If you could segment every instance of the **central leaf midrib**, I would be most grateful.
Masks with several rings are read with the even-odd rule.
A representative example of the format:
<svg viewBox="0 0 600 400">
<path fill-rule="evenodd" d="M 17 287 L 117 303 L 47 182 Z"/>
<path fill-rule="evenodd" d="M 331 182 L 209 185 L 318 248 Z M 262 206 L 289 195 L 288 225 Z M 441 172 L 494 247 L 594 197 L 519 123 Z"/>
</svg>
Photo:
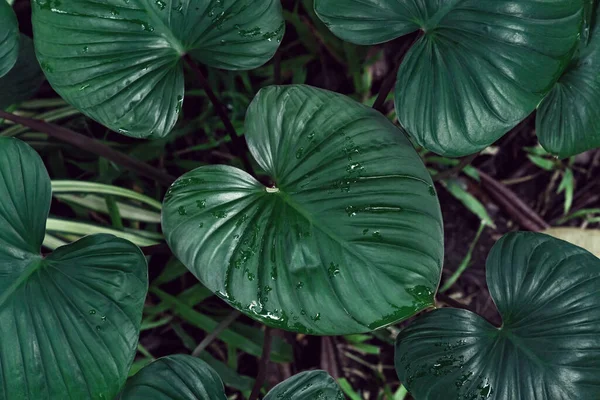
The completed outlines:
<svg viewBox="0 0 600 400">
<path fill-rule="evenodd" d="M 44 262 L 43 258 L 40 256 L 32 255 L 27 266 L 21 273 L 17 279 L 4 291 L 0 297 L 0 309 L 4 305 L 9 298 L 22 286 L 27 282 L 29 278 L 43 266 Z"/>
<path fill-rule="evenodd" d="M 175 37 L 172 29 L 166 24 L 163 21 L 156 13 L 154 9 L 150 6 L 147 6 L 143 4 L 145 2 L 137 0 L 136 2 L 140 7 L 149 17 L 152 24 L 156 25 L 155 29 L 159 30 L 161 34 L 178 54 L 180 57 L 186 55 L 186 50 L 181 41 Z"/>
<path fill-rule="evenodd" d="M 341 246 L 345 250 L 362 261 L 367 266 L 372 264 L 363 255 L 352 248 L 349 245 L 346 241 L 342 239 L 326 226 L 322 226 L 316 223 L 312 215 L 303 209 L 300 205 L 296 203 L 290 195 L 283 191 L 273 194 L 280 196 L 283 202 L 289 206 L 309 221 L 311 225 L 318 229 L 331 239 Z"/>
</svg>

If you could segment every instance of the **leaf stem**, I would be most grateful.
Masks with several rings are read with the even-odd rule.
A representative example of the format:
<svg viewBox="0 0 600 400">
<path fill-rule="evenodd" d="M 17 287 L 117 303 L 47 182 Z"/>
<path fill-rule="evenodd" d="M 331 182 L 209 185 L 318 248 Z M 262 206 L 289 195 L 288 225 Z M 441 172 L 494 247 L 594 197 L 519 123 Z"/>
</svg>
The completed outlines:
<svg viewBox="0 0 600 400">
<path fill-rule="evenodd" d="M 215 111 L 223 123 L 227 132 L 231 139 L 231 142 L 227 144 L 232 154 L 240 158 L 242 161 L 247 172 L 252 173 L 253 171 L 252 165 L 246 153 L 247 145 L 244 138 L 237 135 L 237 133 L 227 114 L 225 107 L 215 94 L 199 66 L 195 62 L 189 55 L 185 55 L 184 59 L 193 71 L 209 99 L 214 107 Z"/>
<path fill-rule="evenodd" d="M 382 84 L 380 88 L 378 96 L 373 106 L 374 109 L 382 113 L 385 113 L 384 105 L 388 95 L 391 91 L 396 81 L 398 71 L 405 57 L 408 52 L 419 39 L 423 36 L 424 32 L 421 29 L 412 42 L 409 42 L 409 44 L 404 46 L 392 71 L 386 78 Z"/>
<path fill-rule="evenodd" d="M 457 174 L 459 174 L 466 167 L 472 163 L 479 154 L 480 153 L 476 153 L 469 156 L 462 158 L 460 162 L 455 166 L 447 170 L 441 172 L 433 176 L 432 178 L 434 182 L 438 182 L 452 177 Z"/>
<path fill-rule="evenodd" d="M 219 336 L 219 334 L 229 327 L 235 320 L 241 316 L 241 311 L 235 310 L 230 313 L 230 315 L 221 322 L 211 333 L 202 340 L 200 344 L 196 347 L 192 353 L 192 356 L 197 357 Z"/>
<path fill-rule="evenodd" d="M 19 116 L 0 110 L 0 118 L 2 118 L 38 131 L 48 135 L 79 148 L 105 158 L 141 175 L 156 181 L 165 186 L 169 186 L 174 182 L 176 178 L 163 171 L 131 157 L 125 154 L 113 149 L 97 140 L 60 126 L 43 121 Z"/>
<path fill-rule="evenodd" d="M 264 341 L 262 354 L 260 359 L 259 368 L 256 380 L 253 389 L 249 398 L 249 400 L 257 400 L 263 385 L 266 375 L 268 365 L 270 358 L 271 348 L 272 344 L 271 337 L 272 333 L 272 329 L 266 325 L 264 335 Z"/>
</svg>

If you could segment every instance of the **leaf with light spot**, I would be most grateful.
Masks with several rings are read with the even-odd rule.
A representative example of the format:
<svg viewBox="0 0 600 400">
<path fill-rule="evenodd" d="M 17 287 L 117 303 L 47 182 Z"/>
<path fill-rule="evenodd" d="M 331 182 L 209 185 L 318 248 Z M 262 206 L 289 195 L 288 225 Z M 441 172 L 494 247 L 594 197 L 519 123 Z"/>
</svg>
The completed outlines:
<svg viewBox="0 0 600 400">
<path fill-rule="evenodd" d="M 543 234 L 522 232 L 505 235 L 493 248 L 487 260 L 487 281 L 491 295 L 503 320 L 502 327 L 495 327 L 474 313 L 459 309 L 439 309 L 420 317 L 400 333 L 397 339 L 395 361 L 399 378 L 416 399 L 440 400 L 455 399 L 482 400 L 549 399 L 600 399 L 600 260 L 584 249 Z"/>
<path fill-rule="evenodd" d="M 342 95 L 306 86 L 268 87 L 260 91 L 248 110 L 245 130 L 250 150 L 259 165 L 268 173 L 275 187 L 266 187 L 244 171 L 228 166 L 205 166 L 183 175 L 172 186 L 165 197 L 163 211 L 163 231 L 174 254 L 210 289 L 232 305 L 265 324 L 293 331 L 331 335 L 370 331 L 406 318 L 433 304 L 433 297 L 439 283 L 443 253 L 443 231 L 439 204 L 430 176 L 416 152 L 403 133 L 381 114 Z"/>
</svg>

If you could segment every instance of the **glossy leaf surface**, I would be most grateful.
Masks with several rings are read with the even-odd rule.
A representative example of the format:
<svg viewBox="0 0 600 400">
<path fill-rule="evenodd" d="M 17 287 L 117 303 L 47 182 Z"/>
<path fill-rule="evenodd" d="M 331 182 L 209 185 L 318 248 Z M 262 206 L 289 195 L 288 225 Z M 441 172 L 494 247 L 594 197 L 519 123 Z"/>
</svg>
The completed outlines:
<svg viewBox="0 0 600 400">
<path fill-rule="evenodd" d="M 128 381 L 121 396 L 121 400 L 227 400 L 223 384 L 217 373 L 205 362 L 195 357 L 184 355 L 172 355 L 153 362 L 135 375 Z"/>
<path fill-rule="evenodd" d="M 230 69 L 252 69 L 265 63 L 274 55 L 284 32 L 280 0 L 102 0 L 32 0 L 35 41 L 38 58 L 52 87 L 66 100 L 90 117 L 116 131 L 132 137 L 164 137 L 170 132 L 176 122 L 183 103 L 184 83 L 182 56 L 187 53 L 200 62 L 211 67 Z"/>
<path fill-rule="evenodd" d="M 11 6 L 4 0 L 0 2 L 0 78 L 7 74 L 15 64 L 17 60 L 19 52 L 19 33 L 18 22 Z"/>
<path fill-rule="evenodd" d="M 0 400 L 27 399 L 113 399 L 124 382 L 136 351 L 143 305 L 147 288 L 147 271 L 145 258 L 137 247 L 128 242 L 109 235 L 88 236 L 72 244 L 60 248 L 44 258 L 40 253 L 51 196 L 50 181 L 41 160 L 34 150 L 16 139 L 0 138 L 0 253 L 0 389 Z"/>
<path fill-rule="evenodd" d="M 600 67 L 600 28 L 598 24 L 598 12 L 596 12 L 595 21 L 587 44 L 583 43 L 580 54 L 576 57 L 538 109 L 536 124 L 536 132 L 543 147 L 550 153 L 565 158 L 600 146 L 600 75 L 598 71 Z"/>
<path fill-rule="evenodd" d="M 504 236 L 493 248 L 487 260 L 487 280 L 491 295 L 503 319 L 502 327 L 496 328 L 474 313 L 458 309 L 440 309 L 422 316 L 399 334 L 396 345 L 396 366 L 400 379 L 417 400 L 476 399 L 510 400 L 517 399 L 592 399 L 600 397 L 600 260 L 584 249 L 546 235 L 534 233 L 514 233 Z"/>
<path fill-rule="evenodd" d="M 199 168 L 180 177 L 166 195 L 163 210 L 163 230 L 171 248 L 180 260 L 209 288 L 238 309 L 267 324 L 289 330 L 319 334 L 338 334 L 369 331 L 408 317 L 431 305 L 440 277 L 443 248 L 442 225 L 438 200 L 429 175 L 420 159 L 402 132 L 379 113 L 344 96 L 307 86 L 274 86 L 262 90 L 250 105 L 246 121 L 246 136 L 253 156 L 274 182 L 276 188 L 267 188 L 245 172 L 229 166 L 208 166 Z"/>
<path fill-rule="evenodd" d="M 474 153 L 493 143 L 531 113 L 550 90 L 568 64 L 578 41 L 583 19 L 583 1 L 561 0 L 452 0 L 448 1 L 428 0 L 316 0 L 315 9 L 332 31 L 342 38 L 360 44 L 372 44 L 389 40 L 420 29 L 424 33 L 407 54 L 399 70 L 395 96 L 397 115 L 401 123 L 420 145 L 427 149 L 446 156 L 461 156 Z"/>
<path fill-rule="evenodd" d="M 332 377 L 324 371 L 309 371 L 295 375 L 274 387 L 265 397 L 264 400 L 311 400 L 315 399 L 324 400 L 345 400 L 340 388 Z"/>
<path fill-rule="evenodd" d="M 21 35 L 21 40 L 19 48 L 19 54 L 17 62 L 10 72 L 0 79 L 0 110 L 12 105 L 31 98 L 38 90 L 45 79 L 36 58 L 32 40 L 25 35 Z"/>
</svg>

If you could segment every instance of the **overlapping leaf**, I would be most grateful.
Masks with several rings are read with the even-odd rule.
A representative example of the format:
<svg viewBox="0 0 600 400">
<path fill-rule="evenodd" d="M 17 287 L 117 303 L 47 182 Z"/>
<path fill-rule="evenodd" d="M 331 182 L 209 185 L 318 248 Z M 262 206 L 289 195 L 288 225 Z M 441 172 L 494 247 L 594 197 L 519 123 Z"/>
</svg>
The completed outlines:
<svg viewBox="0 0 600 400">
<path fill-rule="evenodd" d="M 114 130 L 133 137 L 163 137 L 169 133 L 178 119 L 184 96 L 184 83 L 182 57 L 187 53 L 208 66 L 227 69 L 252 69 L 265 63 L 273 56 L 284 33 L 284 24 L 279 0 L 104 0 L 32 0 L 36 50 L 41 64 L 50 83 L 63 98 L 87 115 Z"/>
<path fill-rule="evenodd" d="M 590 149 L 600 147 L 600 76 L 598 72 L 600 67 L 600 28 L 598 24 L 599 9 L 598 8 L 588 40 L 582 42 L 581 51 L 573 60 L 569 67 L 539 107 L 536 122 L 536 129 L 540 142 L 547 151 L 562 158 L 572 156 Z"/>
<path fill-rule="evenodd" d="M 452 0 L 448 1 L 430 0 L 315 0 L 315 10 L 333 32 L 342 38 L 358 44 L 373 44 L 392 39 L 421 29 L 422 35 L 407 54 L 399 70 L 396 88 L 396 110 L 400 122 L 421 146 L 437 153 L 448 156 L 460 156 L 474 153 L 493 143 L 533 111 L 568 65 L 578 41 L 583 18 L 583 1 L 561 0 Z"/>
<path fill-rule="evenodd" d="M 440 276 L 443 251 L 442 225 L 439 204 L 429 175 L 408 139 L 382 115 L 341 95 L 306 86 L 264 88 L 253 101 L 247 114 L 246 133 L 251 153 L 277 186 L 269 189 L 243 171 L 227 166 L 205 166 L 188 173 L 178 179 L 166 195 L 163 210 L 163 230 L 174 253 L 206 286 L 237 308 L 266 324 L 290 330 L 320 334 L 337 334 L 368 331 L 408 317 L 432 304 Z"/>
<path fill-rule="evenodd" d="M 40 253 L 51 196 L 50 181 L 40 158 L 30 147 L 14 139 L 0 138 L 0 396 L 0 400 L 33 399 L 95 399 L 113 399 L 124 382 L 136 351 L 143 305 L 147 288 L 147 272 L 145 258 L 139 249 L 127 241 L 108 235 L 89 236 L 43 257 Z"/>
<path fill-rule="evenodd" d="M 396 366 L 400 379 L 417 400 L 478 399 L 510 400 L 517 399 L 594 399 L 600 396 L 600 260 L 587 251 L 561 240 L 537 233 L 513 233 L 502 238 L 493 248 L 487 261 L 487 281 L 492 296 L 503 319 L 502 327 L 497 328 L 470 311 L 455 309 L 440 309 L 419 318 L 398 336 L 396 347 Z"/>
<path fill-rule="evenodd" d="M 18 22 L 11 6 L 4 0 L 0 1 L 0 77 L 2 77 L 8 73 L 16 63 L 19 52 L 19 35 Z"/>
</svg>

